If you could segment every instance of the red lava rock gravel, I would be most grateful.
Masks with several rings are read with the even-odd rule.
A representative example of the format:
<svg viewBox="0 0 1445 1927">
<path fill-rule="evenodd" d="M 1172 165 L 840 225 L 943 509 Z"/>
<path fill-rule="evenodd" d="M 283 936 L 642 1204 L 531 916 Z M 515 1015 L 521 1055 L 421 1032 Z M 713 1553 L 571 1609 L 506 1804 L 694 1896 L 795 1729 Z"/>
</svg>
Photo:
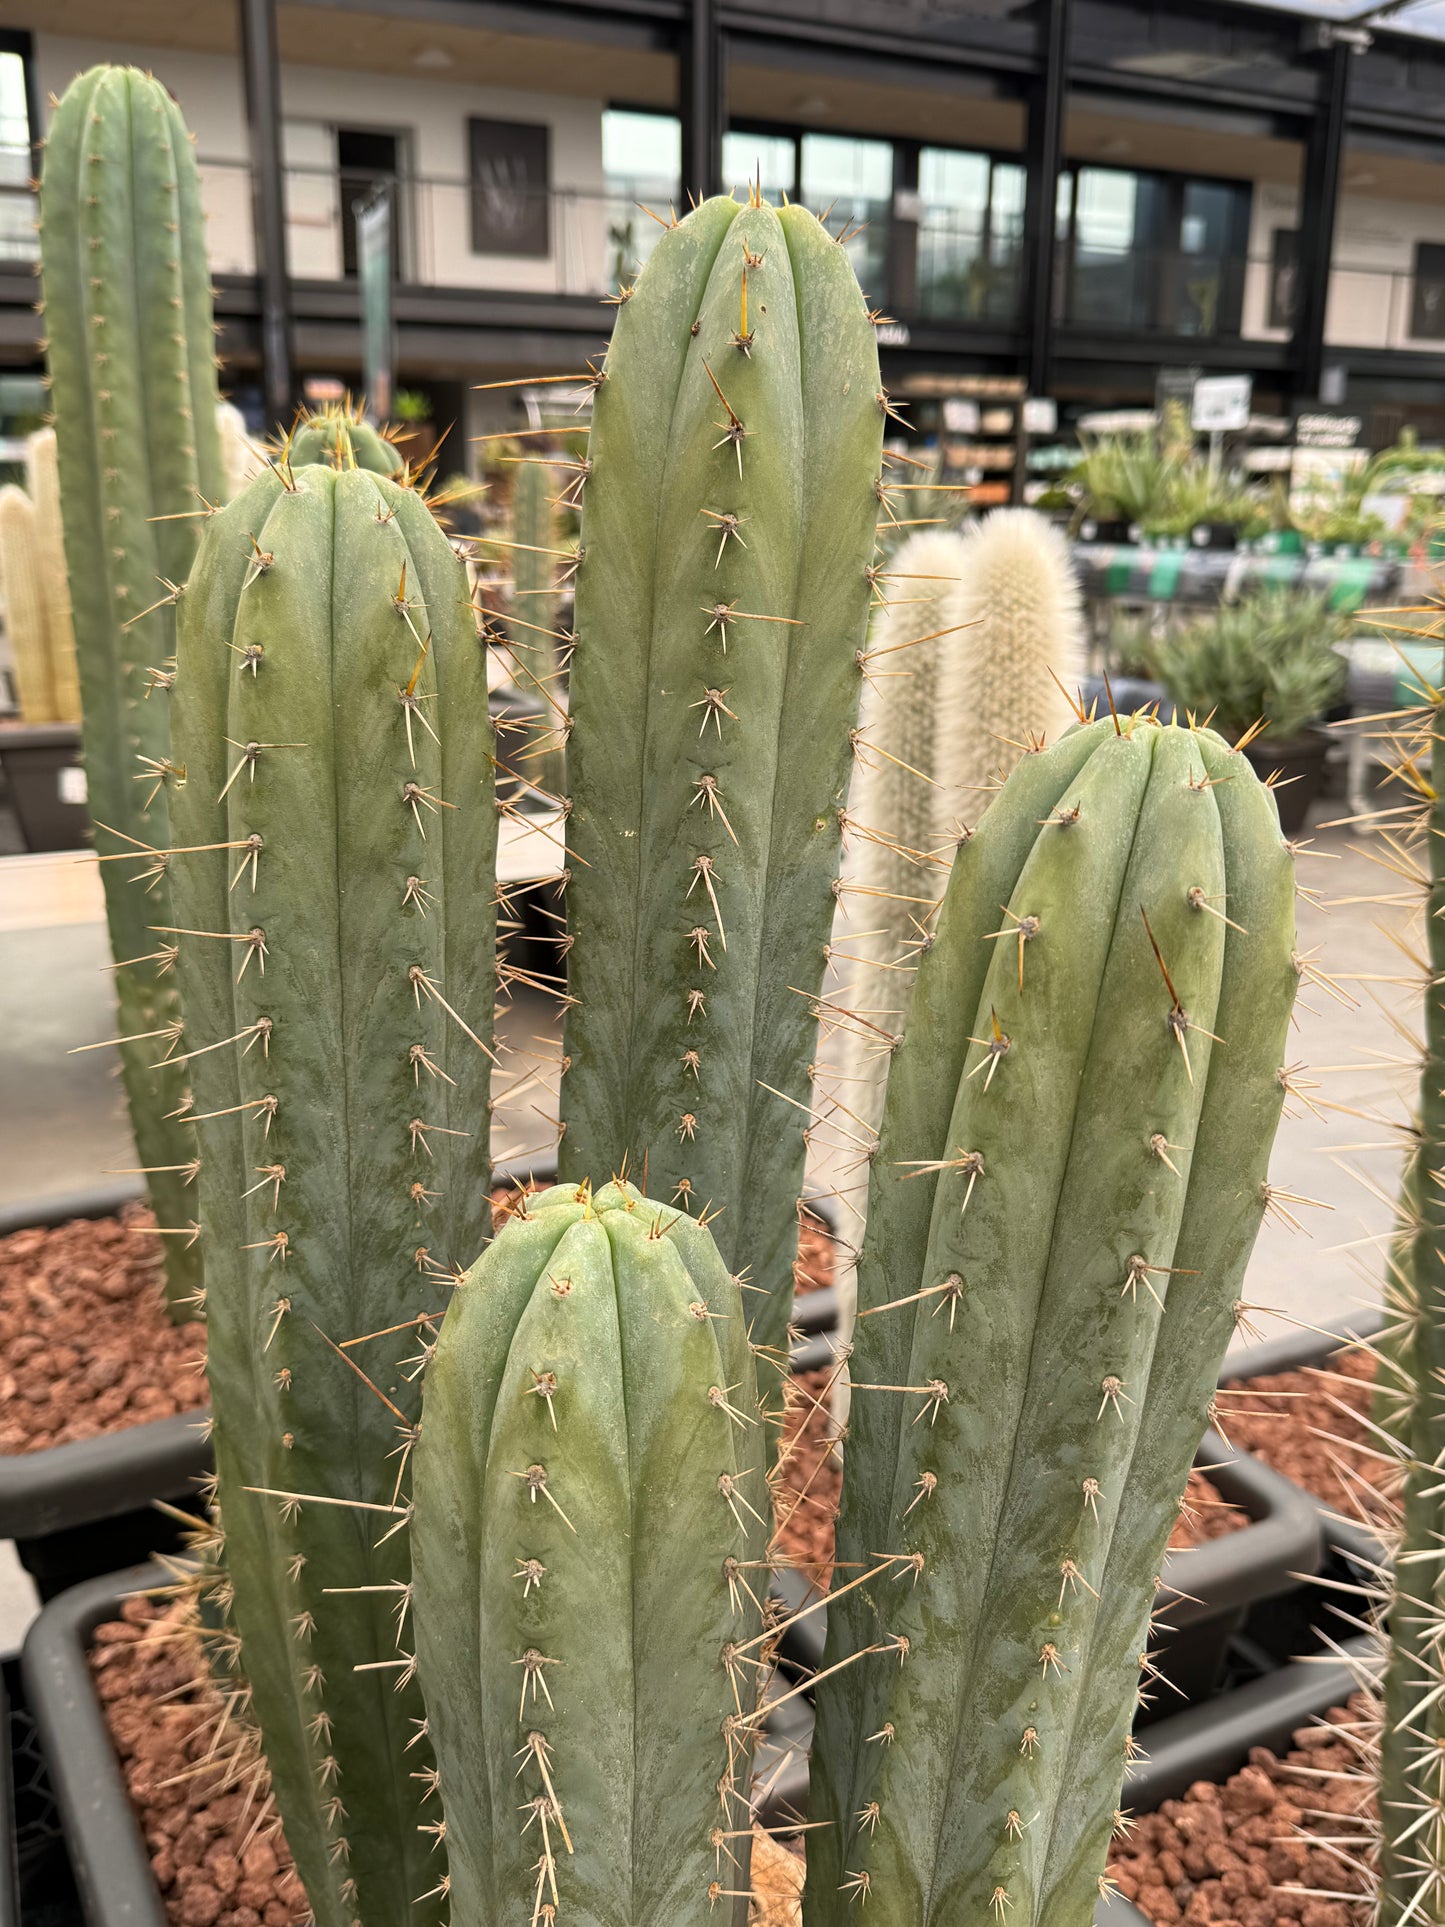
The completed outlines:
<svg viewBox="0 0 1445 1927">
<path fill-rule="evenodd" d="M 1220 1416 L 1230 1441 L 1302 1486 L 1343 1516 L 1380 1520 L 1388 1509 L 1382 1497 L 1399 1477 L 1394 1464 L 1370 1455 L 1377 1442 L 1366 1426 L 1375 1379 L 1376 1361 L 1367 1351 L 1352 1349 L 1336 1354 L 1327 1371 L 1301 1370 L 1229 1383 Z"/>
<path fill-rule="evenodd" d="M 24 1453 L 196 1410 L 206 1402 L 205 1384 L 197 1369 L 205 1335 L 201 1324 L 172 1325 L 166 1311 L 161 1283 L 162 1256 L 149 1209 L 136 1204 L 116 1218 L 74 1220 L 54 1228 L 27 1228 L 0 1239 L 0 1454 Z"/>
<path fill-rule="evenodd" d="M 1358 1763 L 1352 1723 L 1369 1723 L 1368 1703 L 1358 1695 L 1326 1716 L 1327 1724 L 1297 1731 L 1292 1750 L 1280 1760 L 1267 1748 L 1251 1748 L 1247 1765 L 1222 1785 L 1199 1781 L 1183 1796 L 1136 1820 L 1128 1833 L 1116 1839 L 1109 1871 L 1123 1893 L 1158 1927 L 1366 1927 L 1369 1905 L 1293 1890 L 1364 1891 L 1361 1876 L 1324 1848 L 1296 1835 L 1298 1827 L 1317 1835 L 1351 1836 L 1360 1830 L 1353 1822 L 1372 1811 L 1373 1792 L 1366 1778 L 1341 1781 L 1313 1777 L 1322 1772 L 1352 1771 Z"/>
<path fill-rule="evenodd" d="M 257 1824 L 259 1808 L 242 1786 L 227 1786 L 224 1764 L 202 1768 L 222 1706 L 198 1640 L 188 1626 L 189 1604 L 132 1599 L 123 1607 L 123 1618 L 96 1628 L 90 1664 L 171 1927 L 292 1927 L 308 1913 L 280 1828 Z"/>
</svg>

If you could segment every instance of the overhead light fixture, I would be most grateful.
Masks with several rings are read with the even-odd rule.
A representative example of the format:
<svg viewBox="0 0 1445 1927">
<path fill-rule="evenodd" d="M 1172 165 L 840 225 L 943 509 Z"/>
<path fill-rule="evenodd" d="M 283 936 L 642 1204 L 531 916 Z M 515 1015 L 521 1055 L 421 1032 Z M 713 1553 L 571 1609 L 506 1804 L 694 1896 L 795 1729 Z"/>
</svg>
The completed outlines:
<svg viewBox="0 0 1445 1927">
<path fill-rule="evenodd" d="M 1345 175 L 1344 185 L 1348 188 L 1364 188 L 1376 184 L 1377 176 L 1371 171 L 1360 171 Z"/>
<path fill-rule="evenodd" d="M 447 48 L 429 44 L 417 51 L 412 57 L 412 65 L 419 68 L 434 70 L 444 70 L 452 68 L 455 64 L 455 58 Z"/>
<path fill-rule="evenodd" d="M 800 96 L 793 102 L 793 111 L 801 116 L 819 117 L 828 115 L 832 110 L 832 104 L 826 97 L 815 94 Z"/>
</svg>

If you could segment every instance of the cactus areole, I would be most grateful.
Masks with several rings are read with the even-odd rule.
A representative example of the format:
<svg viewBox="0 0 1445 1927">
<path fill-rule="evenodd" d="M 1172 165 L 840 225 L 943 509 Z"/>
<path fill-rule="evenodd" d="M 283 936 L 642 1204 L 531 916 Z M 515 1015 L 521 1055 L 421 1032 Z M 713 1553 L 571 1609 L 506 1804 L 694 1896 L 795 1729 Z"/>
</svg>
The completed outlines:
<svg viewBox="0 0 1445 1927">
<path fill-rule="evenodd" d="M 193 1317 L 202 1259 L 193 1231 L 195 1137 L 183 1116 L 188 1077 L 179 1057 L 180 1014 L 164 945 L 159 952 L 150 927 L 175 921 L 168 913 L 168 806 L 177 776 L 168 716 L 177 608 L 206 504 L 219 500 L 222 488 L 209 274 L 197 167 L 180 111 L 161 82 L 133 68 L 95 67 L 71 83 L 48 124 L 40 199 L 41 260 L 46 343 L 83 718 L 83 750 L 90 808 L 102 864 L 116 990 L 122 1069 L 137 1149 L 166 1242 L 168 1295 L 175 1315 Z"/>
<path fill-rule="evenodd" d="M 872 323 L 846 253 L 810 212 L 712 199 L 660 238 L 633 290 L 625 290 L 595 397 L 576 584 L 576 647 L 570 681 L 568 864 L 569 1006 L 564 1043 L 562 1176 L 575 1179 L 630 1168 L 657 1197 L 709 1217 L 728 1266 L 759 1290 L 748 1301 L 759 1340 L 781 1345 L 790 1301 L 816 1025 L 860 687 L 876 519 L 887 511 L 879 470 L 884 409 Z"/>
<path fill-rule="evenodd" d="M 1210 733 L 1136 722 L 1082 726 L 1019 765 L 958 855 L 892 1068 L 863 1251 L 838 1557 L 849 1574 L 877 1573 L 830 1607 L 828 1666 L 843 1665 L 819 1686 L 807 1896 L 809 1927 L 855 1919 L 859 1898 L 883 1927 L 941 1927 L 1004 1920 L 1011 1927 L 1089 1927 L 1113 1824 L 1156 1578 L 1238 1306 L 1242 1273 L 1267 1201 L 1266 1165 L 1284 1093 L 1284 1051 L 1296 980 L 1293 867 L 1272 799 L 1243 758 Z M 913 1560 L 916 1584 L 897 1584 L 897 1560 Z"/>
<path fill-rule="evenodd" d="M 425 1747 L 406 1752 L 422 1713 L 397 1625 L 409 1569 L 402 1511 L 428 1325 L 489 1231 L 487 1130 L 494 959 L 493 869 L 496 829 L 484 667 L 462 566 L 417 492 L 364 469 L 269 469 L 208 523 L 183 605 L 173 726 L 186 781 L 176 794 L 175 930 L 161 939 L 178 947 L 201 1156 L 200 1212 L 207 1258 L 208 1360 L 230 1621 L 286 1833 L 318 1927 L 422 1927 L 442 1914 L 422 1800 Z"/>
<path fill-rule="evenodd" d="M 540 1194 L 508 1223 L 453 1299 L 430 1370 L 417 1461 L 413 1529 L 417 1652 L 444 1812 L 451 1927 L 525 1927 L 531 1920 L 608 1927 L 748 1919 L 751 1760 L 761 1678 L 767 1452 L 740 1295 L 705 1228 L 619 1182 L 598 1191 L 563 1185 Z"/>
</svg>

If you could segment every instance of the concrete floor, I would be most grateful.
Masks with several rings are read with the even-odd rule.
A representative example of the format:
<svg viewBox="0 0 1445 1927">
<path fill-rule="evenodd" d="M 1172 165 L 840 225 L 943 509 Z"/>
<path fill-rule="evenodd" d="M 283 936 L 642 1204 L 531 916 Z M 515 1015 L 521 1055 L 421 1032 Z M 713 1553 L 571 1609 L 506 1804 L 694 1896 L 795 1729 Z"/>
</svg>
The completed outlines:
<svg viewBox="0 0 1445 1927">
<path fill-rule="evenodd" d="M 1274 1185 L 1328 1206 L 1297 1208 L 1302 1230 L 1267 1221 L 1256 1246 L 1244 1291 L 1249 1301 L 1275 1313 L 1255 1319 L 1265 1334 L 1281 1329 L 1280 1318 L 1314 1326 L 1377 1298 L 1383 1239 L 1389 1230 L 1399 1169 L 1399 1146 L 1387 1127 L 1333 1109 L 1340 1104 L 1396 1122 L 1405 1119 L 1411 1076 L 1401 1032 L 1418 1028 L 1419 986 L 1386 981 L 1409 970 L 1391 937 L 1409 937 L 1405 912 L 1359 900 L 1389 892 L 1395 881 L 1369 859 L 1377 839 L 1335 829 L 1320 831 L 1300 865 L 1301 881 L 1335 907 L 1300 901 L 1300 947 L 1341 983 L 1337 994 L 1307 983 L 1302 994 L 1292 1055 L 1323 1087 L 1307 1092 L 1316 1108 L 1293 1104 L 1278 1133 L 1271 1175 Z M 0 859 L 0 1204 L 22 1202 L 104 1182 L 104 1174 L 133 1163 L 109 1051 L 66 1052 L 113 1034 L 97 866 L 79 855 Z M 510 1098 L 499 1084 L 494 1153 L 498 1162 L 547 1158 L 554 1138 L 557 1017 L 552 1002 L 531 992 L 520 994 L 502 1020 Z M 33 1608 L 29 1587 L 0 1547 L 0 1650 L 13 1643 Z"/>
</svg>

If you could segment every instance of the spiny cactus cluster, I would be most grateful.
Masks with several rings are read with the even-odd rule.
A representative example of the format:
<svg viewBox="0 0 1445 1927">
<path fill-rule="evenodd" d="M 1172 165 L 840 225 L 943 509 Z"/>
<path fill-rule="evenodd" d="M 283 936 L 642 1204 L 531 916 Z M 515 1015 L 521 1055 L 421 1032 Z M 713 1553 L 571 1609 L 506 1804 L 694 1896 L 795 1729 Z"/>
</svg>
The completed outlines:
<svg viewBox="0 0 1445 1927">
<path fill-rule="evenodd" d="M 550 691 L 551 735 L 565 743 L 568 974 L 562 1184 L 523 1207 L 467 1274 L 486 1238 L 496 816 L 484 662 L 461 563 L 385 444 L 343 418 L 305 426 L 233 503 L 208 513 L 180 605 L 173 729 L 160 748 L 145 849 L 162 892 L 140 910 L 147 952 L 179 974 L 186 1021 L 167 1020 L 180 1114 L 195 1131 L 216 1452 L 219 1646 L 236 1670 L 235 1715 L 259 1726 L 277 1803 L 318 1927 L 544 1927 L 748 1917 L 751 1755 L 770 1667 L 771 1436 L 756 1377 L 774 1384 L 786 1319 L 818 1020 L 861 685 L 880 665 L 864 638 L 869 602 L 891 579 L 872 559 L 877 520 L 897 522 L 879 455 L 885 414 L 871 323 L 843 250 L 810 214 L 711 200 L 660 238 L 595 376 L 569 701 Z M 1108 722 L 1026 755 L 956 860 L 893 1059 L 880 1141 L 856 1140 L 873 1173 L 829 1665 L 820 1681 L 809 1927 L 869 1905 L 907 1927 L 980 1920 L 1082 1927 L 1104 1859 L 1156 1571 L 1261 1209 L 1292 987 L 1290 871 L 1271 804 L 1241 759 L 1207 733 Z M 47 194 L 84 231 L 83 144 L 113 142 L 147 181 L 179 124 L 131 75 L 76 83 Z M 61 425 L 64 486 L 131 537 L 103 459 L 71 481 Z M 118 389 L 90 397 L 72 346 L 55 359 L 105 427 Z M 125 228 L 144 266 L 184 222 L 138 237 L 128 201 Z M 113 624 L 111 696 L 130 689 Z M 133 583 L 101 572 L 108 611 Z"/>
<path fill-rule="evenodd" d="M 625 291 L 595 398 L 576 577 L 577 650 L 571 667 L 566 835 L 569 998 L 564 1039 L 561 1170 L 568 1179 L 607 1173 L 624 1157 L 652 1194 L 708 1215 L 728 1265 L 754 1287 L 754 1335 L 777 1347 L 788 1318 L 816 1027 L 810 1002 L 822 985 L 859 696 L 876 518 L 888 507 L 879 464 L 885 408 L 872 325 L 846 255 L 810 212 L 716 199 L 660 238 L 636 287 Z"/>
<path fill-rule="evenodd" d="M 534 1198 L 510 1221 L 457 1293 L 427 1378 L 426 1420 L 417 1455 L 414 1608 L 419 1669 L 441 1784 L 452 1927 L 528 1921 L 748 1921 L 751 1765 L 762 1663 L 767 1451 L 742 1300 L 706 1228 L 618 1182 L 597 1191 L 563 1185 Z"/>
<path fill-rule="evenodd" d="M 175 922 L 169 911 L 168 803 L 181 772 L 170 748 L 169 695 L 175 646 L 175 606 L 194 554 L 199 516 L 222 492 L 211 303 L 198 173 L 177 104 L 158 81 L 134 69 L 99 67 L 74 81 L 50 119 L 40 200 L 43 307 L 81 700 L 89 806 L 103 857 L 103 873 L 117 997 L 119 1048 L 136 1145 L 166 1242 L 168 1295 L 179 1316 L 200 1285 L 200 1260 L 194 1237 L 194 1134 L 186 1118 L 188 1073 L 177 1057 L 180 1022 L 168 939 L 157 944 L 152 927 Z"/>
<path fill-rule="evenodd" d="M 183 604 L 175 698 L 175 755 L 186 777 L 174 800 L 174 921 L 161 940 L 177 947 L 201 1164 L 210 1383 L 229 1620 L 285 1827 L 319 1927 L 438 1918 L 418 1783 L 425 1751 L 407 1751 L 422 1709 L 407 1663 L 397 1657 L 396 1610 L 409 1580 L 403 1504 L 425 1338 L 451 1278 L 476 1255 L 488 1231 L 488 1082 L 492 1059 L 495 810 L 484 670 L 461 564 L 417 493 L 347 462 L 270 470 L 207 523 Z"/>
</svg>

